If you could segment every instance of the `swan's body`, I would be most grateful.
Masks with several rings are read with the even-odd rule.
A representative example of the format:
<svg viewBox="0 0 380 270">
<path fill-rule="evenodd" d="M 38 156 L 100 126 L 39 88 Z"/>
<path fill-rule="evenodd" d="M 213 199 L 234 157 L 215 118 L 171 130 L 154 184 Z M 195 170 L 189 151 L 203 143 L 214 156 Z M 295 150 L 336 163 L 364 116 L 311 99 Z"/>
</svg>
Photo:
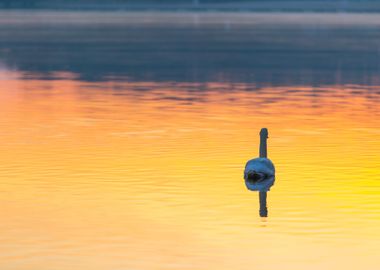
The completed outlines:
<svg viewBox="0 0 380 270">
<path fill-rule="evenodd" d="M 274 184 L 275 176 L 275 169 L 273 163 L 267 158 L 254 158 L 256 159 L 249 160 L 245 166 L 244 175 L 245 182 L 248 189 L 254 191 L 269 191 L 270 187 Z"/>
<path fill-rule="evenodd" d="M 245 183 L 248 189 L 253 191 L 257 191 L 264 192 L 269 191 L 270 187 L 274 184 L 275 178 L 275 169 L 273 163 L 267 157 L 267 146 L 268 130 L 265 128 L 263 128 L 260 133 L 260 146 L 259 150 L 260 156 L 259 158 L 255 158 L 248 161 L 245 167 L 244 174 Z"/>
</svg>

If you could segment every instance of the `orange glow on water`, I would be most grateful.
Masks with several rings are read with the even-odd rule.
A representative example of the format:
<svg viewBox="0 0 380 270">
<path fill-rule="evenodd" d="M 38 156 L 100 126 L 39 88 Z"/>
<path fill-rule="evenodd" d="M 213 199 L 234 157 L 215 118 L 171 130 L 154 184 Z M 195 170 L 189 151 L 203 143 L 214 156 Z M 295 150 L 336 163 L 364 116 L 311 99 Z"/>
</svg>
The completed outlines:
<svg viewBox="0 0 380 270">
<path fill-rule="evenodd" d="M 200 269 L 326 269 L 330 268 L 357 269 L 375 269 L 380 241 L 380 185 L 379 96 L 374 88 L 352 85 L 329 87 L 269 87 L 257 89 L 247 84 L 227 84 L 219 83 L 195 84 L 111 82 L 89 83 L 68 78 L 50 81 L 9 79 L 0 82 L 0 136 L 1 142 L 0 167 L 1 209 L 4 219 L 0 225 L 2 269 L 11 269 L 22 259 L 19 269 L 46 269 L 46 260 L 35 257 L 48 259 L 53 269 L 162 269 Z M 242 177 L 244 163 L 258 153 L 258 132 L 261 127 L 269 128 L 269 156 L 275 163 L 277 172 L 276 183 L 269 194 L 269 216 L 265 221 L 258 218 L 257 194 L 246 191 Z"/>
</svg>

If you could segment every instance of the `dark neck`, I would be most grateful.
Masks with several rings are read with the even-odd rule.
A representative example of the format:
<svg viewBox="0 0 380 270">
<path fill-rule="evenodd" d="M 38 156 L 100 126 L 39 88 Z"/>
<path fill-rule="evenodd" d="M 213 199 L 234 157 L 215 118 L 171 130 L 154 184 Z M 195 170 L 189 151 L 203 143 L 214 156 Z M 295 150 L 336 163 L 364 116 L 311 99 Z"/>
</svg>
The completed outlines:
<svg viewBox="0 0 380 270">
<path fill-rule="evenodd" d="M 263 158 L 267 158 L 267 146 L 268 130 L 266 128 L 262 128 L 260 132 L 260 142 L 259 153 L 259 157 Z"/>
<path fill-rule="evenodd" d="M 267 128 L 262 128 L 260 132 L 260 141 L 259 154 L 260 158 L 267 158 L 267 146 L 268 132 Z M 261 191 L 259 192 L 260 212 L 260 216 L 263 217 L 267 217 L 268 215 L 267 202 L 267 192 L 265 191 Z"/>
<path fill-rule="evenodd" d="M 265 138 L 261 137 L 260 140 L 259 156 L 262 158 L 267 158 L 267 138 Z"/>
</svg>

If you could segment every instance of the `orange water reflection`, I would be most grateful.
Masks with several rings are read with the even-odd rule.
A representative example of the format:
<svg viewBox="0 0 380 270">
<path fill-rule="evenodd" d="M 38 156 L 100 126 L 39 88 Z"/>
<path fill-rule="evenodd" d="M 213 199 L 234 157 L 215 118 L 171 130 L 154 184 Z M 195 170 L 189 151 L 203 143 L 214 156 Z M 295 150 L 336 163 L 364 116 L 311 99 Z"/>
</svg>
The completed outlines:
<svg viewBox="0 0 380 270">
<path fill-rule="evenodd" d="M 2 221 L 0 225 L 0 269 L 337 269 L 376 269 L 380 243 L 380 216 L 379 133 L 380 121 L 378 107 L 379 93 L 377 88 L 351 85 L 331 87 L 259 88 L 245 84 L 197 84 L 112 82 L 91 83 L 81 82 L 62 74 L 63 79 L 50 81 L 5 79 L 0 84 L 0 140 L 0 184 Z M 275 162 L 277 171 L 276 184 L 268 195 L 269 219 L 259 220 L 257 194 L 246 191 L 242 177 L 244 162 L 258 153 L 258 130 L 264 126 L 270 128 L 269 157 Z"/>
</svg>

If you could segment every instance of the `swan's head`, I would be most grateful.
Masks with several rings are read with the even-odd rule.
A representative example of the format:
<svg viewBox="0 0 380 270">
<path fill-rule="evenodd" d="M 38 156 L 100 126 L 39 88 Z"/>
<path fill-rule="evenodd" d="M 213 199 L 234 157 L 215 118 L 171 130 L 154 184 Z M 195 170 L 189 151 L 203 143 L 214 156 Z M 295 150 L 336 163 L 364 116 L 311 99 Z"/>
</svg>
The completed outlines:
<svg viewBox="0 0 380 270">
<path fill-rule="evenodd" d="M 260 137 L 263 139 L 267 139 L 268 137 L 268 129 L 266 128 L 262 128 L 260 132 Z"/>
<path fill-rule="evenodd" d="M 269 191 L 272 186 L 273 186 L 275 178 L 274 175 L 267 175 L 263 173 L 252 170 L 247 172 L 244 175 L 246 187 L 250 190 L 253 191 Z"/>
</svg>

